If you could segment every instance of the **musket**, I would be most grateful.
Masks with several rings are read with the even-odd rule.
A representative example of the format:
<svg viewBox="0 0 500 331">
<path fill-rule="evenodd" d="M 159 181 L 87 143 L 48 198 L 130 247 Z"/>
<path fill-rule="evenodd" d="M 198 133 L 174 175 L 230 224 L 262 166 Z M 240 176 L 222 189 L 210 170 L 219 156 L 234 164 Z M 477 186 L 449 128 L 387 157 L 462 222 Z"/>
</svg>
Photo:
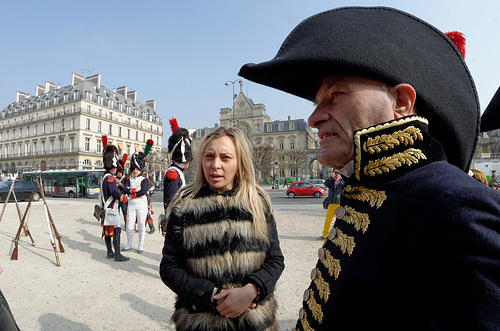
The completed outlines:
<svg viewBox="0 0 500 331">
<path fill-rule="evenodd" d="M 52 229 L 58 241 L 59 245 L 59 249 L 61 253 L 64 253 L 65 251 L 62 244 L 60 235 L 56 228 L 46 202 L 44 190 L 43 185 L 41 178 L 41 172 L 37 182 L 40 190 L 40 196 L 41 194 L 44 203 L 44 207 L 46 211 L 46 215 L 48 216 L 47 220 L 49 224 L 49 230 Z M 57 251 L 55 248 L 55 244 L 53 244 L 54 249 L 56 252 L 56 256 L 59 266 L 59 259 L 57 255 Z M 51 242 L 52 240 L 52 235 L 51 237 Z"/>
<path fill-rule="evenodd" d="M 26 217 L 28 215 L 28 211 L 31 205 L 32 200 L 36 189 L 36 185 L 35 184 L 35 188 L 31 194 L 28 204 L 26 208 L 26 211 L 23 216 L 15 238 L 14 241 L 15 246 L 11 256 L 12 261 L 13 260 L 17 260 L 18 258 L 18 244 L 21 231 L 24 226 Z"/>
</svg>

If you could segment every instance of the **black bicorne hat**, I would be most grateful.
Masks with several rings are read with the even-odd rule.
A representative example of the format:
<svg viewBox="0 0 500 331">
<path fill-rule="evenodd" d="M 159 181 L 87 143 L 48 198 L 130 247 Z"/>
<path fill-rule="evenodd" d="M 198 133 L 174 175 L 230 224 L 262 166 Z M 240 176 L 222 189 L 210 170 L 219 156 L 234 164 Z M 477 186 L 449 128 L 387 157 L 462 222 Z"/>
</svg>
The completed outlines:
<svg viewBox="0 0 500 331">
<path fill-rule="evenodd" d="M 172 135 L 168 138 L 168 153 L 172 153 L 172 160 L 178 163 L 192 162 L 191 138 L 187 129 L 178 127 L 176 119 L 172 118 L 170 121 L 172 131 Z"/>
<path fill-rule="evenodd" d="M 332 74 L 346 74 L 362 76 L 380 81 L 393 86 L 402 83 L 411 84 L 417 92 L 416 108 L 418 113 L 429 120 L 429 133 L 440 141 L 450 163 L 467 172 L 476 146 L 479 130 L 479 121 L 480 109 L 475 85 L 467 67 L 458 49 L 446 35 L 421 19 L 396 9 L 384 7 L 344 7 L 320 13 L 301 22 L 287 37 L 277 54 L 272 60 L 258 64 L 250 63 L 243 66 L 240 70 L 239 75 L 252 81 L 275 88 L 309 100 L 314 101 L 319 87 L 323 79 Z"/>
<path fill-rule="evenodd" d="M 145 165 L 145 156 L 143 152 L 137 152 L 132 155 L 130 161 L 130 173 L 131 173 L 135 170 L 133 169 L 138 169 L 141 171 L 144 169 Z"/>
<path fill-rule="evenodd" d="M 499 87 L 488 105 L 483 113 L 481 117 L 481 132 L 485 132 L 500 129 L 500 87 Z"/>
</svg>

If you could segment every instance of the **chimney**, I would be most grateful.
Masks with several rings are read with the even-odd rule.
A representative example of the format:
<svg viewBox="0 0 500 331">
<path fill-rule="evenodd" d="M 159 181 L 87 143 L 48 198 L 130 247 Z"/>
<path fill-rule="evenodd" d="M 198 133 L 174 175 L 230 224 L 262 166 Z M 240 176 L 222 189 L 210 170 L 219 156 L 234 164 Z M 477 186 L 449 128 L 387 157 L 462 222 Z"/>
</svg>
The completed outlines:
<svg viewBox="0 0 500 331">
<path fill-rule="evenodd" d="M 135 90 L 127 92 L 127 98 L 132 99 L 135 103 L 136 101 L 137 91 Z"/>
<path fill-rule="evenodd" d="M 117 90 L 117 94 L 119 94 L 125 97 L 127 96 L 127 86 L 121 86 L 123 87 L 118 87 Z"/>
<path fill-rule="evenodd" d="M 96 84 L 98 88 L 100 87 L 101 77 L 101 75 L 100 74 L 96 74 L 91 76 L 86 77 L 86 80 L 92 82 Z"/>
<path fill-rule="evenodd" d="M 72 74 L 71 85 L 73 85 L 84 81 L 84 77 L 83 76 L 73 72 Z"/>
<path fill-rule="evenodd" d="M 23 92 L 21 92 L 17 91 L 16 102 L 18 102 L 25 99 L 29 98 L 31 95 L 27 93 Z"/>
<path fill-rule="evenodd" d="M 35 96 L 38 96 L 45 93 L 45 87 L 41 85 L 37 84 L 36 87 Z"/>
<path fill-rule="evenodd" d="M 156 111 L 156 101 L 154 100 L 150 100 L 146 101 L 146 106 L 150 107 L 154 110 Z"/>
<path fill-rule="evenodd" d="M 45 84 L 45 91 L 47 92 L 54 91 L 55 89 L 55 83 L 48 81 L 46 81 Z"/>
</svg>

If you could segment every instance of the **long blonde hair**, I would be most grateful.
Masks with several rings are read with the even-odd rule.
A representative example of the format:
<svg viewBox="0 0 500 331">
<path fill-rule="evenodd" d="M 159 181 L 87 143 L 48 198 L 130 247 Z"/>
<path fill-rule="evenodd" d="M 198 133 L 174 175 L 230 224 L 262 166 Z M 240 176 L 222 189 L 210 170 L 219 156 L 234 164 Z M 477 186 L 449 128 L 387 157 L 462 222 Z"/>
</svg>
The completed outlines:
<svg viewBox="0 0 500 331">
<path fill-rule="evenodd" d="M 194 182 L 181 189 L 175 200 L 170 204 L 169 209 L 179 202 L 182 197 L 193 198 L 207 182 L 203 170 L 202 161 L 207 144 L 214 139 L 227 136 L 232 140 L 236 148 L 238 165 L 234 180 L 234 186 L 239 186 L 236 195 L 236 200 L 240 202 L 246 210 L 252 214 L 253 218 L 253 224 L 256 236 L 264 239 L 269 240 L 267 223 L 266 218 L 266 213 L 272 214 L 272 209 L 269 195 L 259 186 L 256 183 L 252 152 L 252 148 L 247 138 L 239 129 L 231 127 L 220 127 L 205 137 L 197 154 L 197 174 Z"/>
</svg>

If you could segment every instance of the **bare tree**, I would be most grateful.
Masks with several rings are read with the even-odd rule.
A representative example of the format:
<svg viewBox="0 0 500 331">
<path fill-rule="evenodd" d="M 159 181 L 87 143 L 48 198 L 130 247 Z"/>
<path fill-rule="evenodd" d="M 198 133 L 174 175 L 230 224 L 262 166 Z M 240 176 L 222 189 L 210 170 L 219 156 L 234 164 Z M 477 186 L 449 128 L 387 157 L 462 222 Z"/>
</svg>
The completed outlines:
<svg viewBox="0 0 500 331">
<path fill-rule="evenodd" d="M 308 157 L 307 150 L 303 149 L 290 149 L 281 151 L 282 161 L 280 168 L 285 168 L 295 173 L 296 176 L 302 176 L 307 166 Z"/>
<path fill-rule="evenodd" d="M 274 146 L 270 144 L 254 144 L 253 147 L 253 159 L 255 171 L 256 178 L 261 178 L 272 174 L 273 165 L 274 157 L 275 153 Z"/>
</svg>

